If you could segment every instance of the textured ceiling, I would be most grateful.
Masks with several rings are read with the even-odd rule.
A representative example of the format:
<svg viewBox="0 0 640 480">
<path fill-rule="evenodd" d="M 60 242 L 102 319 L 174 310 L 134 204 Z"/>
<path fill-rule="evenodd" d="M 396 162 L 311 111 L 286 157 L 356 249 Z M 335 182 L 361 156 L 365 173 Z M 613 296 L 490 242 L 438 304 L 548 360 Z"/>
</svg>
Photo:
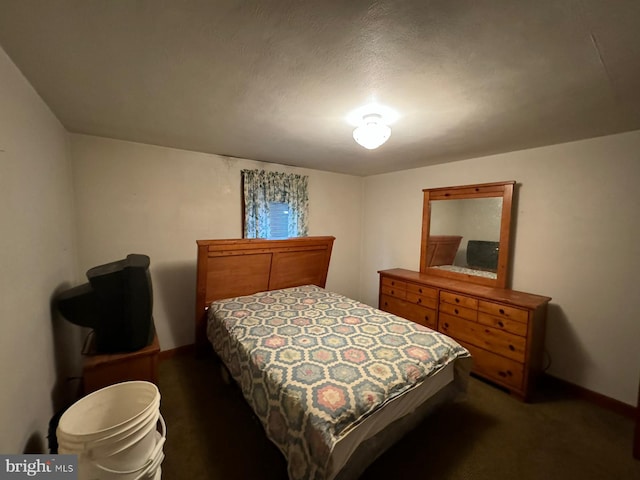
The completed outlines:
<svg viewBox="0 0 640 480">
<path fill-rule="evenodd" d="M 72 0 L 0 0 L 0 44 L 69 131 L 197 151 L 359 175 L 381 173 L 633 130 L 640 129 L 640 0 L 536 0 L 340 1 Z M 374 98 L 400 113 L 389 141 L 376 151 L 365 150 L 354 142 L 346 114 Z"/>
</svg>

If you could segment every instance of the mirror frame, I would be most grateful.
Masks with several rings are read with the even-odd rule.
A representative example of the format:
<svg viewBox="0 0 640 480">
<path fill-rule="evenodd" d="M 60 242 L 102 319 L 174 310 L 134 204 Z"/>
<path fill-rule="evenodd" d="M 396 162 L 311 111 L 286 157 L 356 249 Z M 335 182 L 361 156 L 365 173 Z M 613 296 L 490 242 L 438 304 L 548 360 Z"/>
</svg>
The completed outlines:
<svg viewBox="0 0 640 480">
<path fill-rule="evenodd" d="M 465 281 L 477 284 L 500 288 L 507 288 L 510 253 L 510 241 L 513 194 L 515 181 L 500 182 L 426 189 L 423 190 L 424 199 L 423 207 L 422 232 L 420 262 L 420 272 L 435 276 Z M 451 272 L 427 266 L 427 254 L 431 215 L 431 200 L 471 199 L 476 198 L 487 198 L 489 197 L 502 197 L 502 207 L 500 229 L 500 245 L 498 257 L 497 278 L 493 279 L 455 272 Z"/>
</svg>

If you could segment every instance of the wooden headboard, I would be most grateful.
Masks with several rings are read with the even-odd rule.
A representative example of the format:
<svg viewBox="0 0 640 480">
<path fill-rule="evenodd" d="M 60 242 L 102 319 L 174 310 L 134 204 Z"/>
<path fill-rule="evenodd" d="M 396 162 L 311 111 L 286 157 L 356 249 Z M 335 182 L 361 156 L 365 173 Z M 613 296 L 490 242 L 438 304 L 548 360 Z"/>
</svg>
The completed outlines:
<svg viewBox="0 0 640 480">
<path fill-rule="evenodd" d="M 206 335 L 206 310 L 211 301 L 259 292 L 310 284 L 325 287 L 333 243 L 335 238 L 330 235 L 320 237 L 304 237 L 281 240 L 249 239 L 209 240 L 198 240 L 195 333 L 196 348 L 201 351 L 208 342 Z"/>
<path fill-rule="evenodd" d="M 436 236 L 429 236 L 427 250 L 427 265 L 429 266 L 452 265 L 453 264 L 463 236 L 443 235 L 438 235 Z"/>
</svg>

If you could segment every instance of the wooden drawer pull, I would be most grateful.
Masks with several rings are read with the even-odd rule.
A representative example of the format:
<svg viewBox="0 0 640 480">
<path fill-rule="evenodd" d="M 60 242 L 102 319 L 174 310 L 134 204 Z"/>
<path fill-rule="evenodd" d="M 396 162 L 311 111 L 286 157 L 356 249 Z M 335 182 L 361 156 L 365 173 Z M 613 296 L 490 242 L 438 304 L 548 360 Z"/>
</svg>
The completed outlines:
<svg viewBox="0 0 640 480">
<path fill-rule="evenodd" d="M 515 351 L 515 347 L 513 345 L 509 345 L 509 348 L 511 351 Z"/>
<path fill-rule="evenodd" d="M 457 308 L 455 309 L 454 310 L 455 314 L 459 314 L 459 310 Z"/>
<path fill-rule="evenodd" d="M 390 293 L 392 294 L 390 295 L 395 295 L 395 291 L 393 290 L 392 289 Z"/>
<path fill-rule="evenodd" d="M 504 309 L 500 308 L 502 309 L 499 309 L 499 313 L 503 315 L 505 314 L 505 313 Z"/>
<path fill-rule="evenodd" d="M 446 329 L 450 326 L 449 325 L 446 321 L 444 324 L 444 328 Z"/>
<path fill-rule="evenodd" d="M 423 293 L 423 292 L 422 288 L 420 288 L 418 289 L 419 293 Z"/>
<path fill-rule="evenodd" d="M 425 321 L 429 322 L 427 321 L 429 321 L 429 316 L 427 315 L 424 316 Z"/>
<path fill-rule="evenodd" d="M 502 321 L 498 321 L 497 324 L 499 327 L 504 328 L 504 323 Z"/>
<path fill-rule="evenodd" d="M 417 302 L 419 304 L 423 303 L 422 302 L 422 300 L 420 297 Z"/>
<path fill-rule="evenodd" d="M 385 308 L 386 307 L 388 306 L 388 302 L 386 300 L 384 303 Z"/>
<path fill-rule="evenodd" d="M 395 281 L 391 281 L 391 285 L 394 286 L 395 286 Z"/>
<path fill-rule="evenodd" d="M 459 303 L 460 301 L 460 299 L 456 297 L 455 300 L 456 303 Z"/>
</svg>

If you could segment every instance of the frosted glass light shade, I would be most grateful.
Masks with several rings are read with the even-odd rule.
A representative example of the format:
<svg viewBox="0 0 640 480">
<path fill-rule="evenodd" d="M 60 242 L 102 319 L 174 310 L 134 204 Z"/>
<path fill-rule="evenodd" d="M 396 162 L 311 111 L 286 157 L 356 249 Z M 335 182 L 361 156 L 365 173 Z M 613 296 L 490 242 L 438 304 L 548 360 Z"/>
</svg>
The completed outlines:
<svg viewBox="0 0 640 480">
<path fill-rule="evenodd" d="M 353 137 L 356 142 L 367 149 L 375 149 L 382 145 L 390 138 L 391 132 L 391 128 L 383 122 L 380 115 L 373 114 L 364 116 L 361 124 L 353 131 Z"/>
</svg>

